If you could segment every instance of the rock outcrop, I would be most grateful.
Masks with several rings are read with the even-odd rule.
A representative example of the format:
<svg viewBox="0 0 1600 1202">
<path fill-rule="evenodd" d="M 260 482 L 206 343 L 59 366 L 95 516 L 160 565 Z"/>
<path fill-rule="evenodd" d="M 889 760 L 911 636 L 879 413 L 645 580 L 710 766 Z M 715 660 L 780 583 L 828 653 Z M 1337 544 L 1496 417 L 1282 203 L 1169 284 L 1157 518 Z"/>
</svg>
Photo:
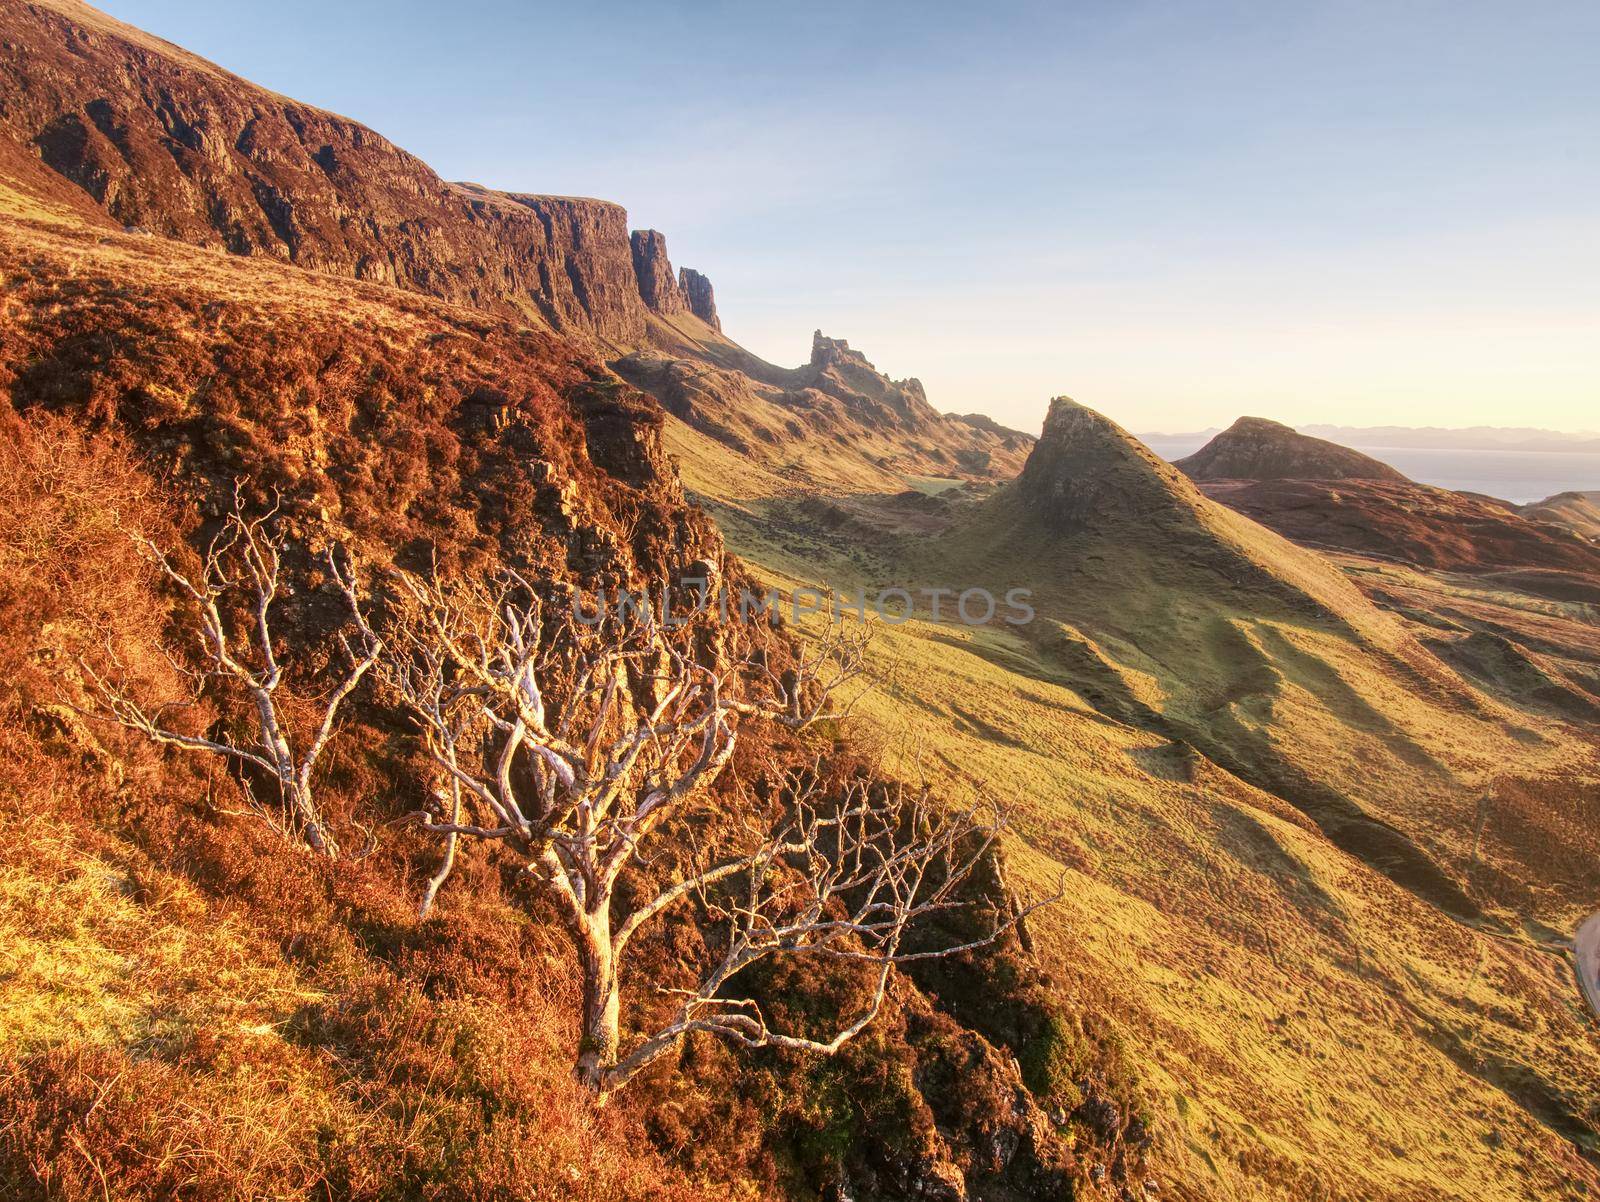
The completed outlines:
<svg viewBox="0 0 1600 1202">
<path fill-rule="evenodd" d="M 679 286 L 693 315 L 721 333 L 722 327 L 717 311 L 712 283 L 706 276 L 691 268 L 682 268 L 679 272 Z"/>
<path fill-rule="evenodd" d="M 446 182 L 420 160 L 359 123 L 269 92 L 72 0 L 49 0 L 37 5 L 7 4 L 0 12 L 0 160 L 21 165 L 11 177 L 36 176 L 51 184 L 33 191 L 76 191 L 74 207 L 96 207 L 114 224 L 238 254 L 273 258 L 311 269 L 401 288 L 630 349 L 644 343 L 649 312 L 670 316 L 692 311 L 719 330 L 710 284 L 696 272 L 675 277 L 661 233 L 630 230 L 622 206 L 594 199 L 499 192 L 476 184 Z"/>
<path fill-rule="evenodd" d="M 30 5 L 7 3 L 0 15 L 0 135 L 78 188 L 118 224 L 238 254 L 275 258 L 324 272 L 383 283 L 515 318 L 632 346 L 643 340 L 646 316 L 630 254 L 626 214 L 618 205 L 581 198 L 514 195 L 444 181 L 424 163 L 355 121 L 281 97 L 71 0 Z"/>
<path fill-rule="evenodd" d="M 857 418 L 871 425 L 895 424 L 914 431 L 942 425 L 945 419 L 928 403 L 922 383 L 914 378 L 896 381 L 879 372 L 859 351 L 852 350 L 846 340 L 827 337 L 818 329 L 814 334 L 811 359 L 801 373 L 806 385 L 850 404 Z"/>
<path fill-rule="evenodd" d="M 689 303 L 673 272 L 667 252 L 665 235 L 655 230 L 634 230 L 631 235 L 631 253 L 641 299 L 649 309 L 663 315 L 669 315 L 688 311 Z"/>
<path fill-rule="evenodd" d="M 1052 399 L 1041 434 L 1016 482 L 1016 489 L 1034 513 L 1052 523 L 1075 527 L 1100 517 L 1154 521 L 1197 512 L 1205 503 L 1192 482 L 1110 419 L 1066 396 Z"/>
<path fill-rule="evenodd" d="M 989 421 L 941 415 L 930 406 L 918 380 L 890 381 L 844 341 L 818 334 L 810 361 L 795 369 L 776 368 L 721 339 L 710 345 L 690 339 L 612 360 L 610 367 L 630 383 L 654 396 L 675 417 L 747 458 L 779 470 L 787 481 L 807 480 L 816 487 L 899 491 L 909 475 L 1000 481 L 1015 477 L 1034 439 Z"/>
<path fill-rule="evenodd" d="M 1261 418 L 1244 416 L 1194 454 L 1177 461 L 1176 466 L 1195 480 L 1241 479 L 1254 480 L 1328 480 L 1361 479 L 1403 481 L 1407 478 L 1394 468 L 1348 447 L 1300 434 L 1284 424 Z"/>
</svg>

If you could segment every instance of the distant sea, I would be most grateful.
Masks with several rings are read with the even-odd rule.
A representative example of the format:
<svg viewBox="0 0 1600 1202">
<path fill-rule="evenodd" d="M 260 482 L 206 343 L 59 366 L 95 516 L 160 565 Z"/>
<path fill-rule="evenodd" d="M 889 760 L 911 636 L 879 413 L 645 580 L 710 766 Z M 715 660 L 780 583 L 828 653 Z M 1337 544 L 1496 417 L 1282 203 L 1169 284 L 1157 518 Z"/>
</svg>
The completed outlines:
<svg viewBox="0 0 1600 1202">
<path fill-rule="evenodd" d="M 1538 500 L 1564 491 L 1600 491 L 1600 453 L 1399 448 L 1352 444 L 1358 450 L 1392 466 L 1418 482 L 1454 490 L 1481 493 L 1520 504 Z M 1197 451 L 1210 437 L 1151 437 L 1144 440 L 1156 453 L 1171 461 Z"/>
</svg>

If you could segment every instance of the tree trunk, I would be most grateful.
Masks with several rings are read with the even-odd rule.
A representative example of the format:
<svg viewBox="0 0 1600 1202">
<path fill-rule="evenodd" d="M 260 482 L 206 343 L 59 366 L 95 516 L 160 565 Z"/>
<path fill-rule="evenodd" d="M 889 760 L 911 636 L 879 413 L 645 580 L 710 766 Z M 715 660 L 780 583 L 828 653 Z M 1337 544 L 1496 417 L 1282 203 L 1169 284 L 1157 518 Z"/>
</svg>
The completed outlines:
<svg viewBox="0 0 1600 1202">
<path fill-rule="evenodd" d="M 283 787 L 288 798 L 290 807 L 302 830 L 303 837 L 315 853 L 337 859 L 338 850 L 333 838 L 324 828 L 318 811 L 309 793 L 292 776 L 283 781 Z"/>
<path fill-rule="evenodd" d="M 583 984 L 582 1032 L 576 1068 L 578 1079 L 603 1103 L 607 1091 L 606 1074 L 616 1063 L 619 1039 L 619 992 L 608 899 L 596 909 L 589 912 L 577 939 Z"/>
</svg>

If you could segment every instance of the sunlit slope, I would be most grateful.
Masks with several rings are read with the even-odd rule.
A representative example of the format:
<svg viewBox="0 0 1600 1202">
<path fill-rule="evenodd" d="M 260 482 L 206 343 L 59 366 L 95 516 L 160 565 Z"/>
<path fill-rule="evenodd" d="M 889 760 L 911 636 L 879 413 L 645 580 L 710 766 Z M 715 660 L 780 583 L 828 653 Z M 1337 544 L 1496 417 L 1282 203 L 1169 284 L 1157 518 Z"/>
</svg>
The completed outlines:
<svg viewBox="0 0 1600 1202">
<path fill-rule="evenodd" d="M 1212 503 L 1106 419 L 1061 402 L 1023 479 L 979 504 L 956 503 L 940 531 L 883 533 L 808 519 L 817 503 L 849 508 L 847 496 L 796 503 L 687 436 L 673 446 L 690 487 L 708 498 L 732 546 L 783 585 L 1032 588 L 1037 617 L 1030 625 L 882 624 L 872 655 L 885 684 L 860 703 L 857 729 L 918 771 L 1017 803 L 1016 877 L 1040 890 L 1067 869 L 1065 901 L 1035 924 L 1043 969 L 1064 983 L 1080 1011 L 1104 1015 L 1126 1035 L 1160 1134 L 1155 1157 L 1167 1196 L 1288 1199 L 1581 1198 L 1595 1190 L 1599 1094 L 1590 1065 L 1600 1045 L 1554 937 L 1594 907 L 1600 889 L 1580 861 L 1595 774 L 1591 747 L 1573 730 L 1495 705 L 1438 660 L 1399 619 L 1374 607 L 1333 564 Z"/>
<path fill-rule="evenodd" d="M 1015 476 L 1033 442 L 1029 436 L 994 424 L 941 414 L 930 403 L 919 380 L 891 380 L 845 341 L 815 334 L 810 362 L 788 369 L 763 361 L 693 315 L 651 315 L 646 347 L 609 364 L 626 381 L 654 396 L 679 426 L 677 437 L 687 460 L 686 477 L 707 474 L 713 496 L 751 495 L 747 475 L 753 469 L 769 477 L 762 491 L 768 495 L 816 490 L 844 493 L 877 493 L 902 488 L 907 475 L 997 481 Z"/>
<path fill-rule="evenodd" d="M 1033 891 L 1053 890 L 1065 869 L 1065 899 L 1033 926 L 1043 970 L 1062 983 L 1078 1010 L 1102 1017 L 1121 1032 L 1137 1065 L 1159 1137 L 1154 1160 L 1167 1197 L 1258 1199 L 1575 1199 L 1596 1188 L 1594 1119 L 1600 1098 L 1589 1064 L 1600 1047 L 1561 955 L 1458 922 L 1337 847 L 1299 809 L 1226 773 L 1190 748 L 1104 715 L 1086 697 L 1082 678 L 1016 632 L 918 622 L 881 627 L 872 654 L 885 685 L 863 698 L 853 722 L 858 736 L 877 739 L 905 769 L 1011 801 L 1019 807 L 1012 883 Z M 774 574 L 784 588 L 805 582 Z"/>
<path fill-rule="evenodd" d="M 1057 401 L 1023 477 L 938 537 L 911 543 L 904 553 L 905 573 L 925 582 L 1031 589 L 1038 619 L 1018 631 L 1104 714 L 1193 746 L 1219 765 L 1294 804 L 1339 845 L 1447 912 L 1475 920 L 1481 911 L 1467 880 L 1480 800 L 1499 775 L 1533 776 L 1567 767 L 1575 748 L 1556 725 L 1508 711 L 1475 690 L 1368 600 L 1332 564 L 1204 498 L 1191 483 L 1106 419 L 1069 401 Z M 1543 914 L 1548 922 L 1568 919 L 1594 895 L 1575 881 L 1569 912 Z M 1526 861 L 1513 870 L 1523 877 L 1540 876 L 1540 865 Z"/>
<path fill-rule="evenodd" d="M 1013 632 L 919 622 L 880 628 L 872 654 L 886 684 L 860 702 L 854 730 L 875 738 L 911 772 L 982 790 L 1019 806 L 1012 883 L 1033 891 L 1053 890 L 1064 869 L 1065 900 L 1033 925 L 1041 962 L 1081 1011 L 1103 1017 L 1122 1033 L 1139 1071 L 1159 1135 L 1154 1159 L 1165 1196 L 1250 1199 L 1577 1198 L 1596 1187 L 1594 1117 L 1600 1094 L 1588 1065 L 1600 1047 L 1562 956 L 1458 922 L 1338 848 L 1294 807 L 1237 779 L 1182 745 L 1106 717 L 1089 703 L 1056 661 Z"/>
</svg>

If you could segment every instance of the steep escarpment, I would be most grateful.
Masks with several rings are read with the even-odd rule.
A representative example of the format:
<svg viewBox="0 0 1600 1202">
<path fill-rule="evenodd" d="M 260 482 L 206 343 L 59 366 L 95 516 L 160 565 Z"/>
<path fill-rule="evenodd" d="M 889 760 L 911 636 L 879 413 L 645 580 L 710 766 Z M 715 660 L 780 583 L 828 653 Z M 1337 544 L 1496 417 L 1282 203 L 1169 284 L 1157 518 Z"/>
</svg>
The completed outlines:
<svg viewBox="0 0 1600 1202">
<path fill-rule="evenodd" d="M 679 285 L 693 314 L 717 332 L 721 333 L 722 327 L 716 306 L 714 290 L 710 280 L 704 274 L 687 267 L 679 269 Z"/>
<path fill-rule="evenodd" d="M 693 411 L 701 429 L 746 447 L 820 438 L 835 452 L 851 446 L 863 472 L 893 490 L 896 472 L 1002 478 L 1017 470 L 1024 450 L 1019 437 L 944 419 L 930 407 L 918 381 L 890 381 L 845 342 L 817 336 L 810 362 L 794 372 L 765 364 L 722 336 L 712 283 L 697 270 L 675 271 L 660 231 L 629 231 L 625 209 L 601 200 L 504 192 L 441 180 L 426 164 L 354 121 L 280 97 L 71 0 L 26 4 L 6 0 L 0 7 L 0 85 L 0 159 L 17 167 L 7 178 L 21 193 L 134 230 L 424 294 L 581 339 L 603 354 L 644 353 L 719 372 L 683 389 L 669 383 L 660 399 L 681 415 Z M 672 373 L 622 366 L 641 385 Z"/>
<path fill-rule="evenodd" d="M 0 4 L 0 161 L 14 165 L 7 181 L 21 195 L 135 231 L 416 292 L 573 337 L 609 356 L 642 350 L 747 376 L 747 387 L 765 391 L 795 415 L 727 413 L 706 418 L 720 429 L 812 430 L 832 440 L 883 442 L 866 453 L 878 470 L 1002 477 L 1021 463 L 1017 438 L 946 421 L 931 409 L 917 380 L 889 381 L 844 342 L 817 337 L 810 363 L 795 372 L 774 368 L 723 338 L 712 284 L 697 270 L 675 271 L 660 231 L 630 231 L 623 207 L 599 200 L 497 191 L 477 184 L 445 182 L 424 163 L 360 123 L 278 96 L 71 0 Z M 696 412 L 709 411 L 730 388 L 712 381 Z"/>
<path fill-rule="evenodd" d="M 0 133 L 8 157 L 31 157 L 122 225 L 237 254 L 276 258 L 306 268 L 385 284 L 618 345 L 640 345 L 653 304 L 675 313 L 689 307 L 675 280 L 663 289 L 652 258 L 637 275 L 624 209 L 600 200 L 505 193 L 442 180 L 428 165 L 361 124 L 272 93 L 72 0 L 8 1 L 0 6 Z"/>
<path fill-rule="evenodd" d="M 649 308 L 666 317 L 689 310 L 688 300 L 678 280 L 673 275 L 664 235 L 654 230 L 635 230 L 631 236 L 631 247 L 634 269 L 641 297 Z"/>
<path fill-rule="evenodd" d="M 1289 427 L 1263 418 L 1242 417 L 1194 454 L 1177 461 L 1177 466 L 1195 480 L 1234 479 L 1266 480 L 1287 479 L 1339 480 L 1364 479 L 1404 481 L 1405 477 L 1390 465 L 1338 444 L 1300 434 Z"/>
</svg>

